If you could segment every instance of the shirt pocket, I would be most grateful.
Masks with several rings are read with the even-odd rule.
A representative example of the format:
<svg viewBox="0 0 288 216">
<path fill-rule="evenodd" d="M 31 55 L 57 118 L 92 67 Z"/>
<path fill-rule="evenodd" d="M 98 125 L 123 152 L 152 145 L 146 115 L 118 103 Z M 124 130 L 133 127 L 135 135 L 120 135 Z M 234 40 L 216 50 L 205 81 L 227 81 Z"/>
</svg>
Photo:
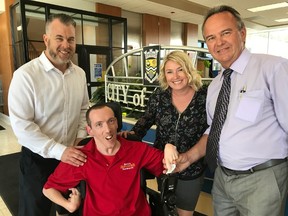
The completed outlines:
<svg viewBox="0 0 288 216">
<path fill-rule="evenodd" d="M 265 96 L 264 94 L 264 90 L 254 90 L 256 91 L 252 91 L 246 92 L 241 94 L 238 106 L 235 117 L 237 118 L 248 122 L 255 123 L 261 118 L 262 114 Z"/>
</svg>

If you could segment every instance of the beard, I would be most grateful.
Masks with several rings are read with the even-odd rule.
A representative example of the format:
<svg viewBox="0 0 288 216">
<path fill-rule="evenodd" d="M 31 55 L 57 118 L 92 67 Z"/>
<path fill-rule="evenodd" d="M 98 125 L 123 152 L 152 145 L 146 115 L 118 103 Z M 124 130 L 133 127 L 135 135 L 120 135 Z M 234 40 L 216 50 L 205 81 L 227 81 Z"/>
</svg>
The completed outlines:
<svg viewBox="0 0 288 216">
<path fill-rule="evenodd" d="M 58 54 L 57 56 L 57 52 L 55 52 L 51 49 L 48 48 L 49 54 L 55 63 L 60 64 L 65 64 L 69 63 L 72 58 L 73 55 L 71 54 L 67 55 L 67 57 L 65 58 L 61 58 Z M 71 53 L 71 50 L 68 51 Z"/>
<path fill-rule="evenodd" d="M 52 59 L 54 63 L 58 64 L 60 65 L 69 63 L 72 58 L 74 54 L 74 53 L 73 49 L 68 48 L 63 50 L 68 53 L 66 54 L 68 55 L 61 54 L 60 52 L 61 50 L 57 48 L 55 52 L 53 49 L 51 49 L 50 41 L 48 41 L 48 47 L 47 47 L 49 55 Z"/>
</svg>

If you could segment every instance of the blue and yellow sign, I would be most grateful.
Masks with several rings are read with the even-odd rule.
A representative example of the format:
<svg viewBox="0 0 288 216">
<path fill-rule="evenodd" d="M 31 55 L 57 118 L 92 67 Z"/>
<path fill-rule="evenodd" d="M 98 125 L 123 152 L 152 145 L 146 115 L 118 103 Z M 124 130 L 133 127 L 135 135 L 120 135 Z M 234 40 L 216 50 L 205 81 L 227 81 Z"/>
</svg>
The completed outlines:
<svg viewBox="0 0 288 216">
<path fill-rule="evenodd" d="M 143 47 L 144 64 L 144 68 L 143 73 L 144 71 L 144 76 L 143 84 L 150 85 L 158 85 L 158 80 L 157 80 L 159 75 L 160 57 L 160 46 L 150 46 L 148 47 Z"/>
</svg>

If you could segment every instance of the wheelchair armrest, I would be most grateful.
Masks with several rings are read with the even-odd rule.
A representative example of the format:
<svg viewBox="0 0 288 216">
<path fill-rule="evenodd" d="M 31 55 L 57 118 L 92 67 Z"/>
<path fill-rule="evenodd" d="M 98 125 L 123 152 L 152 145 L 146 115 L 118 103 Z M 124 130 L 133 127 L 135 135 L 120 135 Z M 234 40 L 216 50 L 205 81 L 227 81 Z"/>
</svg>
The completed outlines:
<svg viewBox="0 0 288 216">
<path fill-rule="evenodd" d="M 132 134 L 128 133 L 127 136 L 126 140 L 127 138 L 127 140 L 136 141 L 142 141 L 142 139 L 138 136 L 136 134 Z"/>
</svg>

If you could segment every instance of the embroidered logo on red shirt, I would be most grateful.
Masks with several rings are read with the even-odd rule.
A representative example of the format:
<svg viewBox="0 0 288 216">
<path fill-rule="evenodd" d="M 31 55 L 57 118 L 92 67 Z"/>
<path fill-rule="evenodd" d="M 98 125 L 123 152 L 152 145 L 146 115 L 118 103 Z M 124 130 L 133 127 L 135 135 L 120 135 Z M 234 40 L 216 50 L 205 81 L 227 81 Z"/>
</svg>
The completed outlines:
<svg viewBox="0 0 288 216">
<path fill-rule="evenodd" d="M 124 163 L 124 164 L 120 166 L 120 169 L 124 170 L 128 170 L 136 168 L 135 167 L 135 163 Z"/>
</svg>

